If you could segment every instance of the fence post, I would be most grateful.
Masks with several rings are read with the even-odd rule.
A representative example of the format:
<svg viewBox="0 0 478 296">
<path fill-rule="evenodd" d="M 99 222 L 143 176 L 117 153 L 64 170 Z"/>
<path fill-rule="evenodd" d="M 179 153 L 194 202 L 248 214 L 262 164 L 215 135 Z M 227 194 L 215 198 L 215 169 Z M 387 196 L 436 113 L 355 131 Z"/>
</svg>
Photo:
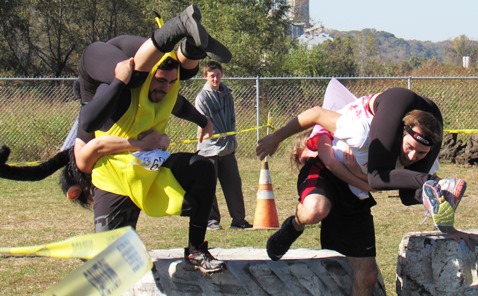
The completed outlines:
<svg viewBox="0 0 478 296">
<path fill-rule="evenodd" d="M 408 79 L 408 89 L 411 90 L 412 90 L 412 76 L 409 76 Z"/>
<path fill-rule="evenodd" d="M 258 127 L 260 126 L 260 80 L 259 76 L 256 76 L 256 127 Z M 260 138 L 260 132 L 259 128 L 256 131 L 257 142 Z"/>
</svg>

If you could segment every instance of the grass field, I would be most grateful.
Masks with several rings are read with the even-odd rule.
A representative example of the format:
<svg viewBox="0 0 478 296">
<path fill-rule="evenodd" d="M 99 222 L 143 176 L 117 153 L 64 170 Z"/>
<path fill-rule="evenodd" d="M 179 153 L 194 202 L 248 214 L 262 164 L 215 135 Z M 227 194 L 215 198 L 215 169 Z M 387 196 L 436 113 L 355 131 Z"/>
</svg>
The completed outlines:
<svg viewBox="0 0 478 296">
<path fill-rule="evenodd" d="M 91 211 L 83 209 L 65 199 L 58 186 L 58 174 L 39 182 L 17 182 L 0 179 L 0 247 L 30 246 L 63 240 L 69 237 L 93 232 L 93 216 Z M 373 208 L 376 227 L 378 263 L 384 278 L 388 295 L 395 295 L 395 277 L 398 246 L 403 236 L 408 232 L 433 230 L 431 218 L 425 224 L 420 225 L 424 214 L 422 206 L 406 207 L 402 206 L 394 191 L 374 193 L 378 205 Z M 62 259 L 4 256 L 0 254 L 0 295 L 27 295 L 40 294 L 83 263 L 77 259 Z M 149 250 L 184 247 L 187 243 L 187 227 L 188 219 L 179 217 L 153 218 L 141 215 L 138 224 L 137 231 Z M 292 171 L 284 157 L 276 156 L 268 160 L 279 218 L 281 222 L 293 212 L 296 204 L 296 172 Z M 468 181 L 468 189 L 457 212 L 456 226 L 461 229 L 477 228 L 476 215 L 478 209 L 476 185 L 477 169 L 445 164 L 439 172 L 439 176 L 458 176 Z M 207 239 L 211 247 L 231 248 L 250 246 L 258 248 L 265 248 L 265 241 L 274 232 L 270 230 L 240 231 L 230 229 L 207 232 Z M 240 160 L 239 164 L 243 182 L 243 189 L 246 203 L 247 219 L 253 223 L 260 167 L 260 162 L 256 160 Z M 295 248 L 320 248 L 319 225 L 308 228 L 293 246 Z M 218 198 L 222 213 L 222 226 L 229 226 L 230 220 L 220 188 L 218 186 Z"/>
</svg>

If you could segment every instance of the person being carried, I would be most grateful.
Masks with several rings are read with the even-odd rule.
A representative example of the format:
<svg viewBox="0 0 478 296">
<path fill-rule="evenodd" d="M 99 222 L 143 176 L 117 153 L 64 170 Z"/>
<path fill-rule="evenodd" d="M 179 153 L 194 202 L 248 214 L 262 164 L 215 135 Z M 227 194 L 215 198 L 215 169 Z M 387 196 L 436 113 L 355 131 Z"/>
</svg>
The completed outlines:
<svg viewBox="0 0 478 296">
<path fill-rule="evenodd" d="M 78 157 L 79 167 L 77 164 L 73 146 L 59 152 L 51 158 L 37 165 L 29 165 L 25 166 L 8 164 L 7 162 L 11 152 L 7 145 L 3 145 L 0 149 L 0 178 L 18 181 L 40 181 L 51 175 L 61 168 L 63 168 L 60 174 L 60 186 L 63 192 L 70 201 L 75 202 L 85 208 L 91 208 L 93 204 L 93 191 L 91 180 L 91 172 L 96 161 L 103 155 L 126 152 L 149 151 L 156 151 L 158 146 L 166 140 L 170 139 L 152 131 L 148 131 L 140 136 L 138 140 L 134 139 L 127 139 L 114 136 L 107 136 L 91 139 L 84 147 Z"/>
<path fill-rule="evenodd" d="M 245 212 L 244 199 L 242 189 L 242 183 L 235 154 L 238 145 L 235 135 L 229 135 L 213 139 L 205 139 L 197 145 L 198 154 L 210 159 L 214 165 L 216 176 L 219 180 L 223 191 L 229 213 L 232 219 L 230 226 L 233 229 L 243 229 L 252 228 L 252 226 L 245 218 Z M 209 61 L 204 65 L 203 76 L 206 80 L 204 87 L 198 94 L 195 101 L 195 107 L 201 113 L 211 119 L 214 127 L 213 134 L 219 134 L 234 131 L 236 130 L 236 119 L 232 91 L 222 82 L 223 72 L 222 65 L 215 61 Z M 208 223 L 208 230 L 216 230 L 221 229 L 220 222 L 221 218 L 216 196 L 215 196 Z"/>
<path fill-rule="evenodd" d="M 369 197 L 368 193 L 371 189 L 367 181 L 367 169 L 370 125 L 373 115 L 370 111 L 369 106 L 369 102 L 373 95 L 358 98 L 336 111 L 341 115 L 337 118 L 335 131 L 334 135 L 320 125 L 315 125 L 309 138 L 306 142 L 308 148 L 313 151 L 321 151 L 317 154 L 326 167 L 335 175 L 348 184 L 352 192 L 360 199 L 364 199 Z M 347 164 L 346 168 L 341 164 Z"/>
<path fill-rule="evenodd" d="M 375 240 L 373 220 L 370 208 L 376 204 L 372 196 L 364 199 L 357 198 L 346 183 L 333 174 L 317 157 L 308 160 L 299 173 L 298 182 L 299 204 L 294 215 L 286 219 L 279 230 L 268 239 L 266 248 L 269 256 L 272 260 L 278 260 L 285 254 L 295 240 L 303 233 L 305 225 L 321 223 L 321 243 L 323 248 L 335 250 L 347 256 L 353 271 L 353 282 L 352 295 L 370 295 L 377 280 L 378 270 L 375 259 Z M 440 146 L 442 131 L 441 115 L 438 109 L 431 101 L 408 90 L 391 89 L 380 94 L 372 96 L 369 102 L 371 112 L 374 116 L 370 126 L 370 145 L 368 153 L 368 179 L 372 189 L 384 189 L 384 185 L 375 188 L 370 176 L 379 169 L 377 160 L 372 158 L 382 158 L 380 154 L 372 153 L 378 143 L 387 140 L 393 134 L 392 148 L 387 151 L 394 151 L 392 173 L 402 175 L 403 178 L 413 176 L 413 180 L 400 180 L 383 172 L 380 176 L 388 181 L 393 178 L 393 184 L 384 183 L 389 190 L 398 189 L 404 204 L 410 204 L 410 192 L 418 191 L 421 200 L 422 188 L 426 180 L 433 179 L 435 183 L 445 180 L 444 185 L 448 184 L 447 195 L 450 200 L 460 200 L 467 185 L 463 180 L 451 178 L 441 179 L 428 173 L 436 159 Z M 273 154 L 282 140 L 298 132 L 319 124 L 331 132 L 336 132 L 338 119 L 341 114 L 319 107 L 314 107 L 304 112 L 273 133 L 259 140 L 256 152 L 260 159 Z M 377 133 L 376 128 L 383 125 L 383 121 L 400 117 L 400 122 L 389 123 L 387 133 Z M 469 246 L 476 237 L 456 230 L 454 238 L 465 240 Z M 405 122 L 404 116 L 414 109 L 425 111 L 408 117 Z M 388 118 L 381 114 L 386 111 L 390 113 Z M 402 164 L 395 169 L 397 160 Z"/>
</svg>

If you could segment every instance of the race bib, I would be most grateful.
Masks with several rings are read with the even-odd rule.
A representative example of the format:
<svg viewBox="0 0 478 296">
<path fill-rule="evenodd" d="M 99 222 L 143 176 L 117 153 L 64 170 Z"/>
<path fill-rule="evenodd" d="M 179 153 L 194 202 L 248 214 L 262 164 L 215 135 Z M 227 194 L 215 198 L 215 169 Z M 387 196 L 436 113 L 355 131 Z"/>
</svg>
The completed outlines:
<svg viewBox="0 0 478 296">
<path fill-rule="evenodd" d="M 154 171 L 158 170 L 171 154 L 167 152 L 163 151 L 159 149 L 154 149 L 156 150 L 144 151 L 139 151 L 131 154 L 136 157 L 139 161 L 140 162 L 133 162 L 133 164 L 138 165 L 139 165 L 145 169 L 150 171 Z"/>
</svg>

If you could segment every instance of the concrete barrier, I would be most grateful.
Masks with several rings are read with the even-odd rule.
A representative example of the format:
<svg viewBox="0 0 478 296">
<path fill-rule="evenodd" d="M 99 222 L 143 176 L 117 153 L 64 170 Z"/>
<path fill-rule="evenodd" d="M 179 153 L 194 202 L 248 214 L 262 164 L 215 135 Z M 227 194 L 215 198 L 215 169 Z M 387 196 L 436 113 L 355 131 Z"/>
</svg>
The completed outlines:
<svg viewBox="0 0 478 296">
<path fill-rule="evenodd" d="M 265 295 L 350 295 L 352 284 L 351 270 L 345 258 L 337 252 L 326 250 L 292 249 L 279 261 L 271 261 L 267 256 L 265 249 L 243 248 L 236 249 L 210 249 L 211 254 L 221 260 L 225 260 L 227 269 L 222 272 L 210 275 L 204 275 L 196 271 L 188 271 L 183 269 L 183 249 L 157 250 L 151 251 L 150 254 L 154 261 L 154 270 L 150 272 L 124 296 L 185 295 L 252 295 L 256 296 Z M 374 296 L 386 295 L 383 280 L 381 276 L 374 290 Z"/>
<path fill-rule="evenodd" d="M 466 245 L 464 241 L 455 241 L 437 232 L 431 232 L 425 233 L 410 233 L 404 236 L 400 244 L 397 265 L 397 276 L 396 287 L 397 295 L 421 295 L 419 296 L 429 295 L 452 296 L 461 295 L 465 296 L 478 295 L 478 276 L 477 272 L 478 260 L 478 246 L 475 245 L 474 251 L 471 251 Z M 478 233 L 478 230 L 473 229 L 466 232 Z"/>
</svg>

